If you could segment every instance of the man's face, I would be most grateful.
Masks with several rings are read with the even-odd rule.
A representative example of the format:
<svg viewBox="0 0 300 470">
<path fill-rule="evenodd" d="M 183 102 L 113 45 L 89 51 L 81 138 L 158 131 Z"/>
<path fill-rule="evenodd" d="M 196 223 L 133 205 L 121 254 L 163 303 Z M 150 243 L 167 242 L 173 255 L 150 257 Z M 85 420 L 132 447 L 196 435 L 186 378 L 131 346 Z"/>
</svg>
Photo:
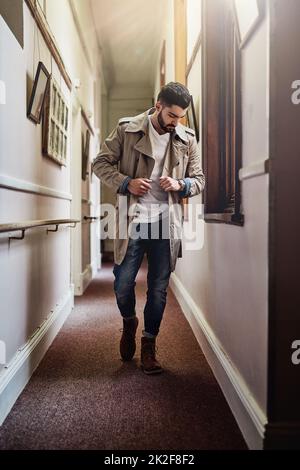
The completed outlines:
<svg viewBox="0 0 300 470">
<path fill-rule="evenodd" d="M 157 102 L 156 106 L 157 114 L 157 119 L 160 126 L 164 131 L 170 133 L 174 132 L 175 128 L 178 124 L 181 118 L 185 117 L 187 109 L 188 108 L 184 109 L 176 105 L 168 106 Z"/>
</svg>

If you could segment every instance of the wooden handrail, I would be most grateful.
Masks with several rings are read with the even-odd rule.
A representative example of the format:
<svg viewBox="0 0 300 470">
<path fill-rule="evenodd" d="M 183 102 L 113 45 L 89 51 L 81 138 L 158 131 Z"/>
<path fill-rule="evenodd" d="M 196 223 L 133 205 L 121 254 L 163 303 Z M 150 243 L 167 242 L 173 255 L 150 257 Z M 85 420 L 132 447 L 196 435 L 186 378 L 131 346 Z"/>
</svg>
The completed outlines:
<svg viewBox="0 0 300 470">
<path fill-rule="evenodd" d="M 54 225 L 56 226 L 64 224 L 71 224 L 71 223 L 75 224 L 73 228 L 81 221 L 77 219 L 46 219 L 44 220 L 34 220 L 22 222 L 14 223 L 0 224 L 0 233 L 12 232 L 15 231 L 24 231 L 28 229 L 43 226 L 49 226 Z"/>
</svg>

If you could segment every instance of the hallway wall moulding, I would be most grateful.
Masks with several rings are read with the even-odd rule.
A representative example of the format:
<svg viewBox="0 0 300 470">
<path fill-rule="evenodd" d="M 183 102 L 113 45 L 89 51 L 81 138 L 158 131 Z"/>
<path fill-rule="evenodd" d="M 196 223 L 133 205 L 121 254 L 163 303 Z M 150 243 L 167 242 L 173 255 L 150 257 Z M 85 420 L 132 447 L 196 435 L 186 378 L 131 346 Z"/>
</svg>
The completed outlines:
<svg viewBox="0 0 300 470">
<path fill-rule="evenodd" d="M 69 90 L 72 91 L 73 85 L 72 81 L 70 77 L 64 64 L 63 59 L 56 45 L 54 37 L 48 25 L 43 12 L 39 4 L 36 0 L 24 0 L 29 9 L 37 25 L 48 48 L 59 69 L 60 72 Z M 94 131 L 87 117 L 82 105 L 81 104 L 82 111 L 82 115 L 91 131 L 92 135 L 94 135 Z"/>
<path fill-rule="evenodd" d="M 26 4 L 34 18 L 35 21 L 42 35 L 45 42 L 49 49 L 65 81 L 68 88 L 71 92 L 72 86 L 72 82 L 64 64 L 62 57 L 55 43 L 55 40 L 48 26 L 43 13 L 39 4 L 34 0 L 25 0 Z"/>
</svg>

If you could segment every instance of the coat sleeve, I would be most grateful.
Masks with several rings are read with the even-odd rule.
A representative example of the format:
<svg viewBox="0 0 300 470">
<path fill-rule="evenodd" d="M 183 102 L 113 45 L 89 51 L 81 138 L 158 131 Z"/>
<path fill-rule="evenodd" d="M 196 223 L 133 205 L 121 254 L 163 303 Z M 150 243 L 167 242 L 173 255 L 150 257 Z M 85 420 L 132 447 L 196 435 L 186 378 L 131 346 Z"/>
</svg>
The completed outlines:
<svg viewBox="0 0 300 470">
<path fill-rule="evenodd" d="M 123 151 L 123 145 L 122 126 L 118 125 L 106 139 L 102 144 L 99 153 L 94 160 L 92 166 L 93 171 L 99 179 L 116 193 L 126 193 L 128 183 L 131 178 L 123 174 L 119 170 L 119 164 Z"/>
<path fill-rule="evenodd" d="M 186 170 L 184 179 L 186 186 L 181 197 L 192 197 L 199 194 L 204 190 L 205 184 L 205 177 L 201 167 L 201 161 L 200 154 L 197 142 L 195 137 L 191 137 L 189 140 L 189 158 Z"/>
</svg>

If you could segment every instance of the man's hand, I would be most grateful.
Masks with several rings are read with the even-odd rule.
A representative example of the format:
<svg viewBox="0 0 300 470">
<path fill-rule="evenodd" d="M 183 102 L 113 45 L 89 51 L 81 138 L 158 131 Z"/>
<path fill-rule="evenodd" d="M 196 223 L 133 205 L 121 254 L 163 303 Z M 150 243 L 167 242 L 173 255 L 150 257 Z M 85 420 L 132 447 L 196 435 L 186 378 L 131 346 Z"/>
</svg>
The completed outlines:
<svg viewBox="0 0 300 470">
<path fill-rule="evenodd" d="M 130 192 L 131 193 L 137 196 L 142 196 L 148 192 L 151 187 L 151 179 L 143 178 L 137 178 L 135 179 L 131 179 L 127 187 Z"/>
<path fill-rule="evenodd" d="M 181 188 L 179 183 L 178 180 L 174 179 L 170 177 L 160 177 L 160 185 L 164 190 L 165 191 L 179 191 L 180 189 Z"/>
</svg>

